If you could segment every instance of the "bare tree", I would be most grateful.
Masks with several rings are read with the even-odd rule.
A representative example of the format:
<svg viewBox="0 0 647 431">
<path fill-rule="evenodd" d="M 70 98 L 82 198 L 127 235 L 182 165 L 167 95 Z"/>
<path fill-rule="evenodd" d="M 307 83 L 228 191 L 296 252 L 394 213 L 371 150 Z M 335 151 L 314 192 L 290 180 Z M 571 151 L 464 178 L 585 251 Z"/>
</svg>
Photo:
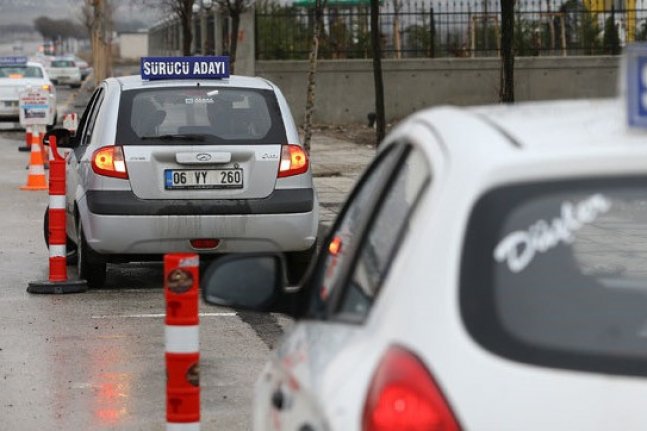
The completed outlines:
<svg viewBox="0 0 647 431">
<path fill-rule="evenodd" d="M 310 143 L 312 135 L 312 120 L 314 109 L 315 98 L 316 76 L 318 57 L 318 52 L 321 29 L 323 28 L 323 11 L 326 6 L 327 0 L 315 0 L 314 18 L 313 29 L 313 34 L 311 48 L 309 56 L 309 68 L 307 84 L 307 91 L 305 112 L 304 125 L 304 147 L 306 152 L 310 153 Z"/>
<path fill-rule="evenodd" d="M 143 3 L 152 6 L 157 6 L 162 8 L 164 12 L 169 13 L 179 19 L 182 32 L 182 52 L 184 56 L 188 56 L 192 55 L 192 47 L 193 31 L 192 27 L 193 15 L 193 8 L 194 0 L 142 0 Z"/>
<path fill-rule="evenodd" d="M 501 19 L 502 23 L 501 30 L 501 55 L 502 63 L 500 89 L 500 98 L 501 102 L 511 103 L 514 102 L 514 57 L 513 48 L 514 26 L 514 0 L 501 0 Z"/>
<path fill-rule="evenodd" d="M 385 137 L 385 112 L 384 99 L 383 80 L 381 60 L 381 33 L 379 25 L 379 0 L 370 0 L 371 30 L 371 37 L 373 56 L 373 66 L 375 97 L 376 119 L 376 145 L 379 145 Z"/>
<path fill-rule="evenodd" d="M 237 48 L 239 37 L 241 14 L 245 12 L 253 4 L 253 0 L 216 0 L 216 3 L 222 12 L 226 14 L 231 20 L 231 25 L 229 39 L 230 74 L 235 72 L 235 67 Z"/>
</svg>

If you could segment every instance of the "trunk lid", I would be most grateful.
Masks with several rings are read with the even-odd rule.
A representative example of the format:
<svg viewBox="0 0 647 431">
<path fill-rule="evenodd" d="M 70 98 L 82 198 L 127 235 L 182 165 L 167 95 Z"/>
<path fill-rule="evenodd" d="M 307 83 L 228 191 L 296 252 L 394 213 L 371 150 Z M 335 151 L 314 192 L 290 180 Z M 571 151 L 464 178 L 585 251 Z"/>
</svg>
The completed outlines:
<svg viewBox="0 0 647 431">
<path fill-rule="evenodd" d="M 136 196 L 142 199 L 253 199 L 264 198 L 271 194 L 274 189 L 279 165 L 281 145 L 186 146 L 178 145 L 162 146 L 152 145 L 150 146 L 124 146 L 124 155 L 132 189 Z"/>
</svg>

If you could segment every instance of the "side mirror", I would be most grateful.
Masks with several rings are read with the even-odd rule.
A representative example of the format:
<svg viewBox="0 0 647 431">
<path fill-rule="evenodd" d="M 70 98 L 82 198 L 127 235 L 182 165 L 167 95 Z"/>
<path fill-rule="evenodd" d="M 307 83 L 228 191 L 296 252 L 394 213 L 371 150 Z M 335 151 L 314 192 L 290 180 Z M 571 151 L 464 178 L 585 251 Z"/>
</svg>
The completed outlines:
<svg viewBox="0 0 647 431">
<path fill-rule="evenodd" d="M 47 132 L 44 136 L 44 143 L 49 146 L 49 140 L 50 136 L 55 136 L 57 145 L 60 148 L 74 148 L 75 144 L 75 140 L 70 131 L 66 129 L 62 128 L 57 128 Z"/>
<path fill-rule="evenodd" d="M 209 304 L 259 311 L 269 311 L 270 307 L 276 303 L 278 298 L 282 295 L 285 284 L 283 262 L 280 255 L 269 253 L 265 254 L 235 254 L 222 257 L 212 263 L 208 268 L 202 278 L 201 287 L 204 301 Z"/>
</svg>

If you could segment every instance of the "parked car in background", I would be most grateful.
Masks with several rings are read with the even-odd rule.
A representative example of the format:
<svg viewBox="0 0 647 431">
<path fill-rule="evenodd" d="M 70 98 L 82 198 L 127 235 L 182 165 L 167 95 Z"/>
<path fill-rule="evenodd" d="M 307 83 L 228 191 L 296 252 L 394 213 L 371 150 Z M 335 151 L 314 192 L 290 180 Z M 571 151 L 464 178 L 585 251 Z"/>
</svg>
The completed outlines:
<svg viewBox="0 0 647 431">
<path fill-rule="evenodd" d="M 62 58 L 54 58 L 51 62 L 47 70 L 48 70 L 49 75 L 52 82 L 57 85 L 66 84 L 73 88 L 77 88 L 80 87 L 82 79 L 80 69 L 73 60 Z"/>
<path fill-rule="evenodd" d="M 56 90 L 47 73 L 42 64 L 35 62 L 27 61 L 27 57 L 0 57 L 0 121 L 12 121 L 17 122 L 19 119 L 19 104 L 20 94 L 29 87 L 34 88 L 41 88 L 49 93 L 50 103 L 49 102 L 50 116 L 52 121 L 48 127 L 51 127 L 57 123 L 56 96 Z"/>
<path fill-rule="evenodd" d="M 88 62 L 79 57 L 75 55 L 70 55 L 72 56 L 66 56 L 64 57 L 65 59 L 72 60 L 75 64 L 80 70 L 81 74 L 81 80 L 85 80 L 87 76 L 91 73 L 92 69 L 89 65 Z"/>
</svg>

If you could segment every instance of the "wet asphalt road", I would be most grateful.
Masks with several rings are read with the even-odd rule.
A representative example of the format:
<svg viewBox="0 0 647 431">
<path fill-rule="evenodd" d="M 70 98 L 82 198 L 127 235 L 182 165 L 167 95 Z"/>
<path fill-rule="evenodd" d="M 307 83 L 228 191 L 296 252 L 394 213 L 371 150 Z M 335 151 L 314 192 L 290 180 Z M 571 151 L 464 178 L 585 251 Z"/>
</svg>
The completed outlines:
<svg viewBox="0 0 647 431">
<path fill-rule="evenodd" d="M 85 430 L 108 429 L 131 430 L 165 430 L 165 387 L 162 264 L 109 265 L 108 280 L 104 289 L 73 295 L 33 295 L 26 293 L 27 282 L 47 279 L 48 253 L 43 240 L 43 215 L 48 199 L 46 192 L 26 192 L 18 189 L 26 182 L 28 154 L 16 151 L 24 141 L 23 131 L 0 131 L 0 138 L 0 239 L 0 406 L 1 430 Z M 237 314 L 231 310 L 201 305 L 201 345 L 202 430 L 248 430 L 250 425 L 252 387 L 257 375 L 285 326 L 291 324 L 286 318 L 271 315 Z M 59 100 L 64 100 L 66 91 L 59 91 Z"/>
</svg>

